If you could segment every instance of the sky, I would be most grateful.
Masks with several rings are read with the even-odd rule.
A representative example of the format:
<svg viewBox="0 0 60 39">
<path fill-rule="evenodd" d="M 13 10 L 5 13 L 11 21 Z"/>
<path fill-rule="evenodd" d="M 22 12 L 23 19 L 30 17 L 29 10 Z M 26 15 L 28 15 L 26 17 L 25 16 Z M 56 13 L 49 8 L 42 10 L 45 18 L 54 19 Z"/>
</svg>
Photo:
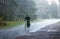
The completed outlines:
<svg viewBox="0 0 60 39">
<path fill-rule="evenodd" d="M 59 0 L 47 0 L 50 6 L 53 1 L 57 3 L 58 6 L 59 4 Z"/>
<path fill-rule="evenodd" d="M 56 2 L 58 6 L 59 4 L 59 0 L 47 0 L 47 1 L 50 6 L 52 2 Z M 40 0 L 36 0 L 35 1 L 37 4 L 42 0 L 38 1 Z"/>
</svg>

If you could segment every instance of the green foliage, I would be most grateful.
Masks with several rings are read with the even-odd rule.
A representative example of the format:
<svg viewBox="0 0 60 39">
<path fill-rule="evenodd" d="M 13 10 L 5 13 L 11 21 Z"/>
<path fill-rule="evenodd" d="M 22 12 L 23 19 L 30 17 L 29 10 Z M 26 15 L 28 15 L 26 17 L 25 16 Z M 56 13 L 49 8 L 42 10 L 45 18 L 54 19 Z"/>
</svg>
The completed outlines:
<svg viewBox="0 0 60 39">
<path fill-rule="evenodd" d="M 3 25 L 0 25 L 0 28 L 8 28 L 13 27 L 19 25 L 24 24 L 24 21 L 23 20 L 20 20 L 16 21 L 2 21 L 3 23 Z"/>
<path fill-rule="evenodd" d="M 6 24 L 6 22 L 3 22 L 3 17 L 0 17 L 0 26 L 5 26 Z"/>
<path fill-rule="evenodd" d="M 2 4 L 2 5 L 1 9 L 2 7 L 2 13 L 1 10 L 0 11 L 1 12 L 0 15 L 1 15 L 5 18 L 2 19 L 7 20 L 15 20 L 20 18 L 24 18 L 26 14 L 27 16 L 27 14 L 30 15 L 35 14 L 36 9 L 35 4 L 32 0 L 4 0 L 4 3 L 3 4 L 1 2 L 0 6 Z"/>
</svg>

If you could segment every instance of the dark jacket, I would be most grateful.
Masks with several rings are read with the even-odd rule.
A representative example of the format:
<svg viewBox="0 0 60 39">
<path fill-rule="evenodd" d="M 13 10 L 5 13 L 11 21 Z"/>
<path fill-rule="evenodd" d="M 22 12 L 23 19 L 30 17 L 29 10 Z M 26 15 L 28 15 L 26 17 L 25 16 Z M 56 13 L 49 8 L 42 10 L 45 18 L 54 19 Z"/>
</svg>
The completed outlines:
<svg viewBox="0 0 60 39">
<path fill-rule="evenodd" d="M 30 21 L 30 17 L 28 16 L 26 17 L 25 18 L 26 21 Z"/>
<path fill-rule="evenodd" d="M 28 20 L 27 22 L 27 28 L 31 27 L 30 26 L 30 22 Z"/>
</svg>

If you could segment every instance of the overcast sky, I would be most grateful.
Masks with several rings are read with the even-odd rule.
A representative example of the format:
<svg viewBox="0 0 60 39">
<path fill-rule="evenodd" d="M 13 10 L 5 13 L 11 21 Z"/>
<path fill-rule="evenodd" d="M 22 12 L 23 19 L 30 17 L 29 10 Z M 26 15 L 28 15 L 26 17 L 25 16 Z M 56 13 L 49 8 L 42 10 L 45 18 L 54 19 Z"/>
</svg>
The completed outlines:
<svg viewBox="0 0 60 39">
<path fill-rule="evenodd" d="M 52 2 L 56 2 L 58 6 L 59 4 L 59 0 L 47 0 L 47 1 L 50 6 Z M 38 4 L 41 0 L 36 0 L 34 1 Z"/>
</svg>

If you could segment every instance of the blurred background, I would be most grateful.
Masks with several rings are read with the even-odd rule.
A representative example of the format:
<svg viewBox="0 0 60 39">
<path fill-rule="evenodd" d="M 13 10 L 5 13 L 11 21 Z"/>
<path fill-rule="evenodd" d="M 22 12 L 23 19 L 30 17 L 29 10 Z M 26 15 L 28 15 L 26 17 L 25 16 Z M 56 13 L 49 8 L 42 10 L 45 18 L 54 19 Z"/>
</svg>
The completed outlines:
<svg viewBox="0 0 60 39">
<path fill-rule="evenodd" d="M 19 39 L 20 39 L 20 35 L 21 36 L 23 37 L 22 38 L 26 39 L 27 36 L 27 39 L 36 39 L 34 38 L 39 39 L 37 38 L 42 39 L 48 39 L 46 38 L 51 39 L 60 39 L 60 0 L 0 0 L 0 39 L 16 39 L 14 38 Z M 26 26 L 26 22 L 25 18 L 27 14 L 31 19 L 30 20 L 31 26 L 29 27 L 30 29 L 28 35 L 24 33 L 26 33 L 25 26 Z M 22 36 L 23 34 L 25 36 Z"/>
<path fill-rule="evenodd" d="M 25 20 L 24 19 L 26 15 L 30 16 L 31 17 L 31 21 L 36 20 L 49 19 L 60 19 L 60 5 L 59 0 L 0 0 L 0 26 L 10 26 L 15 25 L 13 26 L 24 23 Z"/>
</svg>

